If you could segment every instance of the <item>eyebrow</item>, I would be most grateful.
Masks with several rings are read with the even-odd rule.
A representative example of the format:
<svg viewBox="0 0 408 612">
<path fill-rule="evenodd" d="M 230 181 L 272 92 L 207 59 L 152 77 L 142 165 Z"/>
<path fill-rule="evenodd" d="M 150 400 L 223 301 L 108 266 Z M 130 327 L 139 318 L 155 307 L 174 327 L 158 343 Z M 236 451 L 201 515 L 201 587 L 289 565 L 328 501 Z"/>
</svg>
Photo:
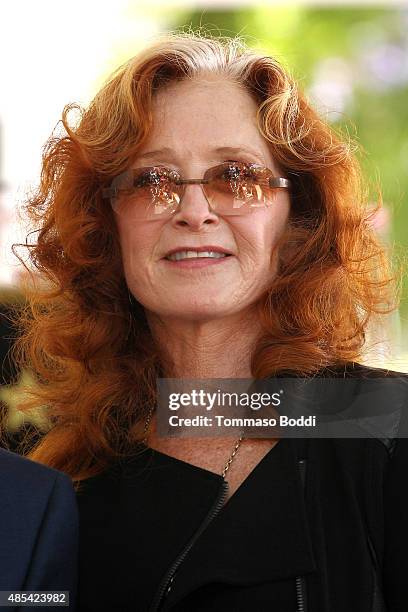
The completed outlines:
<svg viewBox="0 0 408 612">
<path fill-rule="evenodd" d="M 257 158 L 259 162 L 265 164 L 265 159 L 261 153 L 249 147 L 236 146 L 238 147 L 219 147 L 212 149 L 211 153 L 226 154 L 242 154 L 242 153 L 251 155 Z M 139 159 L 143 159 L 147 160 L 152 159 L 160 155 L 174 155 L 175 153 L 172 149 L 168 147 L 164 147 L 164 148 L 147 152 L 139 156 Z"/>
</svg>

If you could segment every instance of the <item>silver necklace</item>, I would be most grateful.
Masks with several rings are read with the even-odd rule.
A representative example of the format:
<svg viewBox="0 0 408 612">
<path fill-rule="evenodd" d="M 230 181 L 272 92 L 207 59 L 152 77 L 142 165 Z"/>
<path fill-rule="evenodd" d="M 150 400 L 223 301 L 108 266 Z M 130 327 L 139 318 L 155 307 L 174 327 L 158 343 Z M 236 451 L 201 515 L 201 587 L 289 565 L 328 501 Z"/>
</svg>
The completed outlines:
<svg viewBox="0 0 408 612">
<path fill-rule="evenodd" d="M 229 468 L 232 463 L 237 452 L 240 446 L 242 440 L 244 436 L 244 432 L 241 432 L 240 436 L 237 441 L 236 441 L 232 452 L 226 463 L 221 475 L 225 480 L 225 476 Z M 154 405 L 150 409 L 145 422 L 144 431 L 144 436 L 142 442 L 147 446 L 147 436 L 151 421 L 154 409 Z"/>
</svg>

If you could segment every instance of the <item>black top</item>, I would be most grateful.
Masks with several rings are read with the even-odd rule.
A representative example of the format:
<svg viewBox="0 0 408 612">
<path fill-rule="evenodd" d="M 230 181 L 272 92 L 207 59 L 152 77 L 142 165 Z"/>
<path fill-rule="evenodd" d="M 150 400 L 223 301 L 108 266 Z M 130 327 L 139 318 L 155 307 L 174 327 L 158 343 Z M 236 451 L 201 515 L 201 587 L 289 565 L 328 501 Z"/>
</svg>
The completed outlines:
<svg viewBox="0 0 408 612">
<path fill-rule="evenodd" d="M 153 610 L 205 611 L 352 612 L 408 611 L 408 599 L 405 583 L 408 572 L 408 495 L 406 481 L 408 462 L 407 440 L 361 439 L 298 439 L 282 438 L 264 457 L 224 506 L 224 482 L 221 476 L 148 448 L 138 455 L 116 464 L 104 473 L 84 481 L 82 490 L 77 494 L 80 520 L 79 591 L 79 611 L 122 610 L 142 612 Z M 360 366 L 359 372 L 374 372 Z"/>
</svg>

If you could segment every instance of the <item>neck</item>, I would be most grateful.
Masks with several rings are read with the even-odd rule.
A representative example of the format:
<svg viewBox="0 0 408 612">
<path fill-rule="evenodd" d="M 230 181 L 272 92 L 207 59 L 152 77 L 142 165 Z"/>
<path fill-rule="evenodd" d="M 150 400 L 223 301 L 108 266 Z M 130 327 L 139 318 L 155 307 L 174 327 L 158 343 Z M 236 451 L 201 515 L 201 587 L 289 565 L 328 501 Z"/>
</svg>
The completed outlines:
<svg viewBox="0 0 408 612">
<path fill-rule="evenodd" d="M 202 321 L 196 320 L 185 320 L 178 318 L 162 318 L 150 312 L 147 317 L 152 334 L 159 349 L 168 364 L 165 368 L 165 376 L 176 378 L 252 378 L 250 363 L 253 349 L 260 334 L 260 326 L 255 312 L 235 315 L 219 319 Z"/>
</svg>

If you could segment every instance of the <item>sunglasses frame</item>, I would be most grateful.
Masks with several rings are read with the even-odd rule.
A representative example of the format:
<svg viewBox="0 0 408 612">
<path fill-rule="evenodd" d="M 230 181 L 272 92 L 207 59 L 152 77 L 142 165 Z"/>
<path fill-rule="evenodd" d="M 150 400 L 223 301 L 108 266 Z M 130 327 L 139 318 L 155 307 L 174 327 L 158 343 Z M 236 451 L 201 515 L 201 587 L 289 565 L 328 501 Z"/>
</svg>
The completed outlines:
<svg viewBox="0 0 408 612">
<path fill-rule="evenodd" d="M 208 184 L 214 179 L 207 177 L 210 173 L 223 167 L 228 168 L 232 166 L 244 167 L 250 174 L 257 178 L 255 173 L 260 174 L 271 173 L 270 178 L 260 177 L 257 185 L 267 184 L 268 187 L 274 189 L 290 189 L 290 180 L 282 177 L 275 177 L 272 170 L 259 164 L 243 162 L 224 162 L 206 170 L 202 179 L 182 179 L 178 172 L 163 165 L 149 166 L 145 166 L 129 169 L 120 174 L 113 179 L 110 186 L 102 189 L 102 195 L 104 199 L 110 199 L 112 207 L 112 200 L 116 198 L 120 191 L 125 190 L 118 187 L 118 183 L 122 183 L 135 177 L 136 173 L 140 174 L 142 170 L 149 171 L 159 169 L 168 171 L 167 178 L 173 181 L 175 185 L 199 184 L 203 185 Z M 180 196 L 180 201 L 174 209 L 169 212 L 173 215 L 180 205 L 186 189 L 183 189 Z M 207 195 L 203 189 L 204 195 L 209 205 L 210 209 L 217 213 L 217 211 L 208 200 Z M 160 217 L 164 213 L 160 213 L 156 216 Z"/>
</svg>

